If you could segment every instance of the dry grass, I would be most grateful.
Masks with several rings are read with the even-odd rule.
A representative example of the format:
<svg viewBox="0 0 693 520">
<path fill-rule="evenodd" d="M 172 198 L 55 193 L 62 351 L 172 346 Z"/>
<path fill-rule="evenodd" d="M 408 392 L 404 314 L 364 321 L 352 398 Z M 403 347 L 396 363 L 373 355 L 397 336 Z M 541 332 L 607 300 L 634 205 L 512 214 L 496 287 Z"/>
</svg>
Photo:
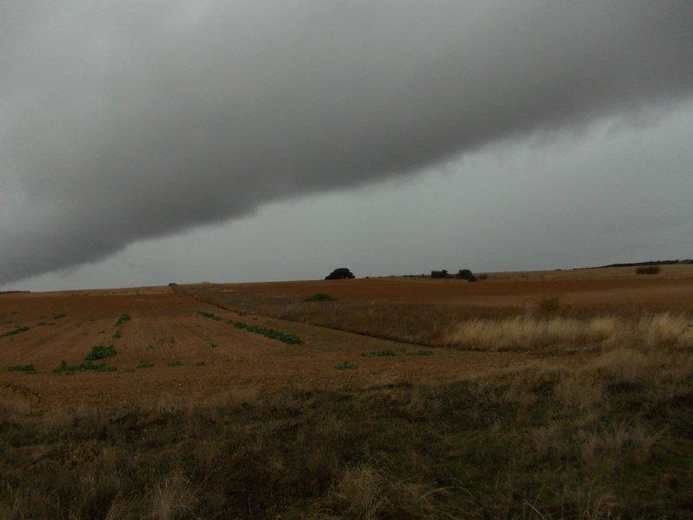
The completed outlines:
<svg viewBox="0 0 693 520">
<path fill-rule="evenodd" d="M 552 346 L 572 346 L 599 343 L 613 337 L 618 327 L 617 319 L 610 317 L 603 317 L 586 320 L 559 317 L 543 319 L 521 316 L 499 321 L 491 320 L 474 320 L 457 325 L 445 338 L 446 343 L 455 347 L 473 350 L 490 350 L 494 351 L 511 350 L 527 350 Z"/>
<path fill-rule="evenodd" d="M 693 325 L 690 319 L 683 316 L 671 316 L 668 312 L 633 320 L 611 316 L 607 316 L 584 319 L 559 317 L 541 318 L 521 316 L 500 320 L 476 319 L 457 324 L 445 337 L 444 343 L 459 349 L 496 351 L 509 350 L 525 350 L 553 348 L 572 348 L 636 346 L 648 349 L 667 348 L 693 349 Z"/>
</svg>

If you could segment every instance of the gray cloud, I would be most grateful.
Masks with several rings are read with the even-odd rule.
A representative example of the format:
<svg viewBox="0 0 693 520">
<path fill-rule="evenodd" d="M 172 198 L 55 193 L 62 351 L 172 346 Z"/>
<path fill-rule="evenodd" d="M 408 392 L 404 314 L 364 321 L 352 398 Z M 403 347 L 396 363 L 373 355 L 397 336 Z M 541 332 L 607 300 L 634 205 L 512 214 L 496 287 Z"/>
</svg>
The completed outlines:
<svg viewBox="0 0 693 520">
<path fill-rule="evenodd" d="M 512 140 L 551 136 L 553 132 L 583 128 L 598 121 L 621 118 L 627 125 L 636 114 L 689 102 L 693 93 L 693 5 L 688 1 L 475 1 L 457 2 L 381 1 L 229 1 L 69 2 L 27 2 L 0 5 L 0 284 L 53 270 L 100 260 L 134 242 L 248 214 L 266 202 L 318 191 L 350 187 L 412 173 L 453 156 Z"/>
</svg>

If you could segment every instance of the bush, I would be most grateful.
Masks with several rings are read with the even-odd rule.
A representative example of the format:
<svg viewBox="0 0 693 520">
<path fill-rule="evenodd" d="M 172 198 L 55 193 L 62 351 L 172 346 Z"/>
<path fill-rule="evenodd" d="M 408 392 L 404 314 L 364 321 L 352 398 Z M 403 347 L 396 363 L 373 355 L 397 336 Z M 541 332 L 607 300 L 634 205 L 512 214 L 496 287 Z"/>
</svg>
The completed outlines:
<svg viewBox="0 0 693 520">
<path fill-rule="evenodd" d="M 435 270 L 431 271 L 431 278 L 450 278 L 450 276 L 447 270 L 445 269 L 441 269 L 443 270 L 437 271 Z"/>
<path fill-rule="evenodd" d="M 477 280 L 476 276 L 468 269 L 461 269 L 458 274 L 458 278 L 469 281 L 470 282 L 476 282 Z"/>
<path fill-rule="evenodd" d="M 338 299 L 328 294 L 322 293 L 318 293 L 306 299 L 303 301 L 308 302 L 318 302 L 331 301 L 335 301 Z"/>
<path fill-rule="evenodd" d="M 325 277 L 325 280 L 352 279 L 355 278 L 354 274 L 347 268 L 338 268 L 333 270 L 329 275 Z"/>
<path fill-rule="evenodd" d="M 87 362 L 114 356 L 116 355 L 116 349 L 112 346 L 103 346 L 100 345 L 92 347 L 91 352 L 84 358 Z"/>
<path fill-rule="evenodd" d="M 655 275 L 659 273 L 660 271 L 660 266 L 656 265 L 651 265 L 647 266 L 640 266 L 636 268 L 636 274 L 641 275 Z"/>
</svg>

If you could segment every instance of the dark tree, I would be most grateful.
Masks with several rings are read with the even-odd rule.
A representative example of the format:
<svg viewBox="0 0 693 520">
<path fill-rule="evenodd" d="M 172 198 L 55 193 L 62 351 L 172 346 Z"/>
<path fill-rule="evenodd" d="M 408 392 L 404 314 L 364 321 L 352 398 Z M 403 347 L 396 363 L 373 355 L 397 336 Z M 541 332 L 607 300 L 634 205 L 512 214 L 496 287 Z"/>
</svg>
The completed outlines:
<svg viewBox="0 0 693 520">
<path fill-rule="evenodd" d="M 467 280 L 470 282 L 476 282 L 477 280 L 476 276 L 468 269 L 461 269 L 458 274 L 458 278 L 462 279 Z"/>
<path fill-rule="evenodd" d="M 438 271 L 434 269 L 431 273 L 431 278 L 449 278 L 450 276 L 447 270 L 443 269 Z"/>
<path fill-rule="evenodd" d="M 324 278 L 327 280 L 350 279 L 355 278 L 354 274 L 347 268 L 338 268 L 334 270 L 328 275 Z"/>
</svg>

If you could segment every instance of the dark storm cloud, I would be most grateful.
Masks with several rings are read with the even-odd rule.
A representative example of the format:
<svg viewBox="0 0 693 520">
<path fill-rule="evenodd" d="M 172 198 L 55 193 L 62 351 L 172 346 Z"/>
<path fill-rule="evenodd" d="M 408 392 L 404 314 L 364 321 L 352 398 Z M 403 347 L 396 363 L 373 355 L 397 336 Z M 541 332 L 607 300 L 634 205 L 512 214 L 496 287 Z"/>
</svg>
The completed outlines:
<svg viewBox="0 0 693 520">
<path fill-rule="evenodd" d="M 689 101 L 693 92 L 693 5 L 689 0 L 669 1 L 418 1 L 168 1 L 64 2 L 6 2 L 0 10 L 0 283 L 104 258 L 134 242 L 246 214 L 266 202 L 311 192 L 353 186 L 416 171 L 429 164 L 494 143 L 578 127 L 609 118 L 626 118 L 640 111 Z"/>
</svg>

